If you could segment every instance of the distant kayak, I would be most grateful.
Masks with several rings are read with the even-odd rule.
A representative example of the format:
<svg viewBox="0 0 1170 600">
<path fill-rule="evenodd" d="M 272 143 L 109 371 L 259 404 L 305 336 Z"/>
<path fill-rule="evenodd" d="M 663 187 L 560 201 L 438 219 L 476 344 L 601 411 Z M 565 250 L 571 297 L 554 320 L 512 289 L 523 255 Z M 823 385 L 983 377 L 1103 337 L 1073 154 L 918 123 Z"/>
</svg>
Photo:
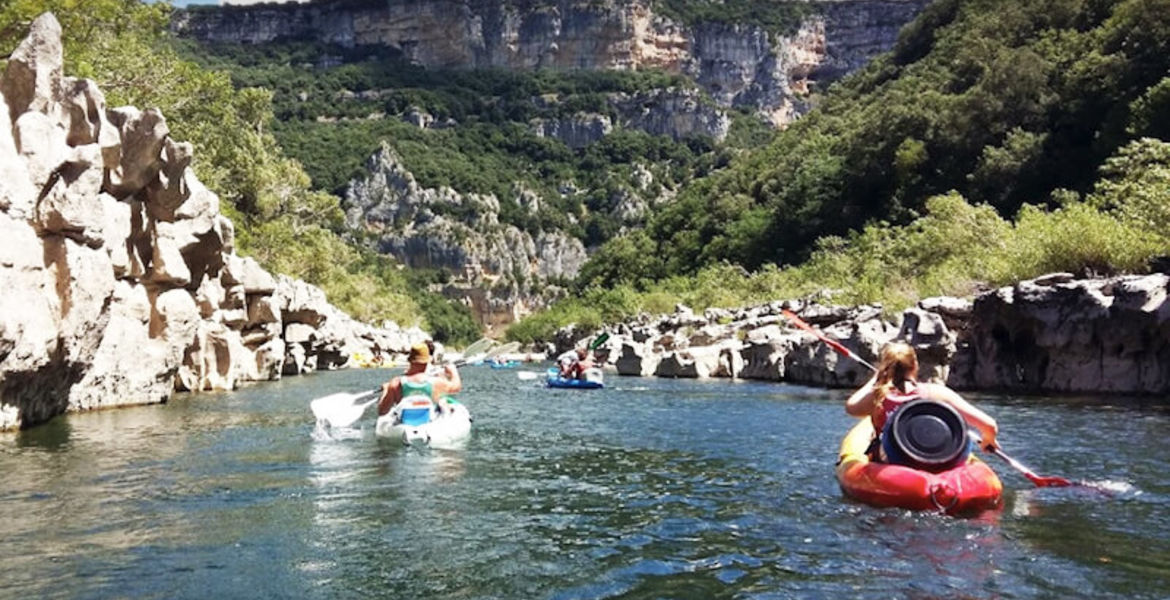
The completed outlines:
<svg viewBox="0 0 1170 600">
<path fill-rule="evenodd" d="M 546 386 L 552 388 L 579 389 L 599 389 L 604 387 L 602 371 L 596 368 L 585 370 L 585 379 L 565 378 L 560 376 L 558 368 L 549 368 L 546 373 Z"/>
<path fill-rule="evenodd" d="M 508 361 L 504 362 L 488 362 L 489 366 L 493 369 L 505 369 L 516 368 L 521 364 L 520 361 Z"/>
<path fill-rule="evenodd" d="M 865 452 L 874 434 L 871 419 L 865 418 L 849 431 L 841 445 L 836 475 L 842 490 L 847 496 L 876 507 L 896 507 L 914 510 L 935 510 L 951 514 L 969 513 L 998 507 L 1001 501 L 1002 484 L 995 472 L 985 463 L 972 455 L 960 465 L 937 473 L 902 466 L 871 461 Z"/>
<path fill-rule="evenodd" d="M 360 353 L 355 353 L 351 355 L 347 365 L 352 368 L 392 368 L 398 365 L 393 360 L 389 360 L 379 356 L 367 356 Z"/>
<path fill-rule="evenodd" d="M 383 438 L 400 439 L 405 445 L 443 445 L 459 442 L 470 435 L 471 421 L 469 412 L 466 406 L 453 398 L 447 398 L 451 410 L 441 414 L 432 401 L 425 397 L 416 397 L 404 399 L 388 413 L 378 418 L 375 429 L 376 435 Z"/>
</svg>

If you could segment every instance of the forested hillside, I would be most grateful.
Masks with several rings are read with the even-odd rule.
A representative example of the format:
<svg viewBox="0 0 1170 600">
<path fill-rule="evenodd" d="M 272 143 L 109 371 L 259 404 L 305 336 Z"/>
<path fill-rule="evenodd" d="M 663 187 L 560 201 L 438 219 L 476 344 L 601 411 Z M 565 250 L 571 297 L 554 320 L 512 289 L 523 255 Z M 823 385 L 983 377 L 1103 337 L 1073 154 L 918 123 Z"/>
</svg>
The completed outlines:
<svg viewBox="0 0 1170 600">
<path fill-rule="evenodd" d="M 57 11 L 67 31 L 71 73 L 96 78 L 115 103 L 160 106 L 175 137 L 196 143 L 199 176 L 230 205 L 224 208 L 238 224 L 240 249 L 272 268 L 324 286 L 336 303 L 363 319 L 419 320 L 450 340 L 478 334 L 467 310 L 426 291 L 448 274 L 407 270 L 363 248 L 360 234 L 345 226 L 340 197 L 384 141 L 421 187 L 497 197 L 500 223 L 530 233 L 558 231 L 599 249 L 584 266 L 568 299 L 511 329 L 519 340 L 547 339 L 555 327 L 573 321 L 587 325 L 670 308 L 679 300 L 700 308 L 827 291 L 838 300 L 902 306 L 926 295 L 961 294 L 1054 270 L 1101 273 L 1146 270 L 1170 249 L 1170 0 L 937 0 L 903 30 L 893 50 L 834 86 L 807 93 L 818 108 L 780 132 L 772 131 L 753 111 L 720 105 L 695 80 L 650 69 L 620 71 L 421 68 L 390 49 L 287 40 L 263 44 L 198 44 L 166 35 L 169 7 L 128 0 L 15 0 L 0 7 L 0 54 L 10 48 L 32 16 L 48 8 Z M 754 22 L 777 36 L 790 30 L 810 8 L 786 2 L 761 12 L 756 3 L 734 2 L 714 14 L 712 2 L 664 0 L 654 8 L 680 22 Z M 632 118 L 677 106 L 690 110 L 684 129 L 655 130 L 660 122 Z M 474 206 L 456 202 L 427 206 L 439 212 Z"/>
<path fill-rule="evenodd" d="M 533 122 L 569 122 L 582 113 L 618 122 L 620 109 L 611 100 L 614 96 L 633 97 L 665 89 L 694 92 L 694 85 L 683 77 L 659 72 L 577 71 L 435 70 L 412 65 L 384 48 L 352 49 L 289 41 L 259 46 L 183 42 L 182 52 L 210 69 L 230 73 L 236 86 L 265 88 L 273 92 L 276 119 L 272 131 L 284 149 L 303 164 L 316 189 L 342 194 L 350 181 L 365 174 L 363 164 L 387 139 L 423 188 L 450 187 L 461 193 L 494 194 L 501 200 L 501 221 L 527 231 L 564 230 L 591 246 L 612 238 L 624 224 L 618 204 L 631 198 L 647 204 L 728 162 L 731 153 L 706 135 L 671 137 L 628 128 L 604 135 L 587 131 L 580 144 L 535 132 Z M 729 146 L 751 144 L 768 135 L 766 125 L 745 113 L 736 113 Z M 537 211 L 527 211 L 515 201 L 517 187 L 535 192 L 542 201 Z M 654 183 L 639 185 L 643 170 Z"/>
<path fill-rule="evenodd" d="M 819 237 L 844 234 L 877 219 L 903 224 L 920 215 L 929 197 L 954 190 L 973 203 L 987 203 L 1003 217 L 1012 217 L 1025 202 L 1056 207 L 1050 196 L 1057 189 L 1091 192 L 1107 159 L 1137 138 L 1167 135 L 1170 4 L 1164 0 L 1050 0 L 1032 3 L 1001 0 L 937 0 L 903 32 L 893 52 L 831 89 L 820 108 L 788 129 L 766 149 L 738 160 L 731 169 L 687 190 L 677 201 L 653 218 L 646 232 L 620 243 L 657 248 L 660 259 L 627 270 L 602 256 L 592 268 L 592 278 L 608 283 L 692 272 L 722 260 L 754 269 L 769 263 L 784 264 L 807 260 Z"/>
<path fill-rule="evenodd" d="M 517 339 L 547 339 L 556 327 L 571 322 L 591 324 L 623 318 L 643 310 L 666 310 L 683 300 L 697 309 L 826 291 L 842 302 L 883 302 L 894 309 L 933 294 L 963 294 L 1056 270 L 1090 273 L 1146 271 L 1170 253 L 1170 4 L 1167 0 L 1052 0 L 1022 3 L 1009 0 L 939 0 L 903 31 L 893 51 L 829 90 L 820 107 L 778 136 L 766 149 L 741 156 L 729 168 L 695 184 L 649 219 L 648 227 L 610 241 L 584 267 L 577 283 L 580 295 L 518 325 L 510 333 Z"/>
</svg>

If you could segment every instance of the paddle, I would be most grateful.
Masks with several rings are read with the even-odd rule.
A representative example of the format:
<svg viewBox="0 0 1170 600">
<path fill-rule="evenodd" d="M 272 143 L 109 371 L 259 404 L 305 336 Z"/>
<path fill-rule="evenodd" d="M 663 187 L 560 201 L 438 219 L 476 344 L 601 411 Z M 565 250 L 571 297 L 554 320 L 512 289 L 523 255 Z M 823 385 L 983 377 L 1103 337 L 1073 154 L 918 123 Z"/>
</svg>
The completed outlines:
<svg viewBox="0 0 1170 600">
<path fill-rule="evenodd" d="M 1067 479 L 1057 476 L 1040 476 L 1030 469 L 1015 459 L 1007 455 L 998 447 L 992 446 L 989 451 L 1003 460 L 1023 475 L 1037 487 L 1069 487 L 1077 484 Z"/>
<path fill-rule="evenodd" d="M 484 360 L 486 353 L 496 342 L 488 338 L 482 338 L 467 347 L 463 352 L 463 357 L 458 360 L 454 361 L 455 366 L 463 366 L 472 363 L 476 363 Z"/>
<path fill-rule="evenodd" d="M 603 332 L 589 344 L 588 349 L 589 351 L 593 351 L 597 349 L 602 344 L 609 339 L 609 335 L 607 332 Z"/>
<path fill-rule="evenodd" d="M 362 418 L 367 409 L 380 399 L 381 388 L 373 390 L 355 393 L 337 393 L 314 399 L 310 404 L 310 408 L 318 421 L 326 423 L 329 427 L 342 428 L 349 427 Z"/>
<path fill-rule="evenodd" d="M 853 359 L 873 371 L 877 371 L 875 367 L 855 353 L 838 342 L 830 338 L 801 319 L 794 313 L 787 309 L 783 309 L 782 314 L 791 320 L 797 327 L 810 333 L 825 343 L 831 348 L 841 354 Z"/>
<path fill-rule="evenodd" d="M 485 358 L 492 358 L 504 354 L 515 353 L 521 346 L 520 342 L 511 342 L 494 348 L 486 354 Z"/>
<path fill-rule="evenodd" d="M 997 447 L 992 446 L 988 451 L 1006 462 L 1013 468 L 1038 487 L 1066 487 L 1074 485 L 1070 480 L 1061 477 L 1051 476 L 1040 476 L 1017 460 L 1009 456 Z M 854 359 L 867 367 L 872 371 L 876 371 L 875 367 L 858 356 L 840 343 L 828 337 L 801 319 L 792 311 L 785 309 L 781 312 L 798 327 L 811 333 L 839 353 Z"/>
</svg>

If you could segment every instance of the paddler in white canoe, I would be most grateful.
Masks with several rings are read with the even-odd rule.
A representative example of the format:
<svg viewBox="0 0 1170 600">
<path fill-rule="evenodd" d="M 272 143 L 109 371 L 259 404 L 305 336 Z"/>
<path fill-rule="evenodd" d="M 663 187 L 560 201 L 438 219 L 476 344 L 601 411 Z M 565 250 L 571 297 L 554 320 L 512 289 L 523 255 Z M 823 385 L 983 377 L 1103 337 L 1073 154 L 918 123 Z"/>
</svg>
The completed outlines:
<svg viewBox="0 0 1170 600">
<path fill-rule="evenodd" d="M 402 439 L 405 444 L 421 443 L 430 444 L 452 442 L 467 436 L 470 432 L 470 416 L 465 406 L 449 396 L 462 390 L 461 378 L 455 366 L 451 364 L 444 365 L 442 374 L 437 376 L 427 372 L 431 357 L 430 347 L 424 343 L 413 345 L 409 353 L 407 371 L 402 375 L 393 378 L 382 387 L 382 395 L 378 404 L 378 419 L 375 431 L 378 436 Z"/>
</svg>

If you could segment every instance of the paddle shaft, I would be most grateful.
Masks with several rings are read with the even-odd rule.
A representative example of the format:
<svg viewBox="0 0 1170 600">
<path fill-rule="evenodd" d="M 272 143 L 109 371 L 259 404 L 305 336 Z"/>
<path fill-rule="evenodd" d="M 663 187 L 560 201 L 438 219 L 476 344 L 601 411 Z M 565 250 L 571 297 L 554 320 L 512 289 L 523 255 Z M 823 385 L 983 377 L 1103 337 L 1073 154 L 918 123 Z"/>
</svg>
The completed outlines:
<svg viewBox="0 0 1170 600">
<path fill-rule="evenodd" d="M 1003 460 L 1010 466 L 1038 487 L 1063 487 L 1073 485 L 1071 481 L 1061 477 L 1049 476 L 1040 476 L 1017 460 L 1009 456 L 996 446 L 991 446 L 988 451 Z M 875 367 L 838 342 L 827 337 L 821 332 L 802 320 L 790 310 L 785 309 L 781 312 L 798 327 L 812 334 L 825 343 L 831 348 L 841 354 L 852 358 L 876 373 Z"/>
<path fill-rule="evenodd" d="M 781 312 L 794 323 L 799 328 L 812 334 L 837 352 L 854 360 L 870 369 L 872 371 L 876 371 L 875 367 L 854 352 L 835 340 L 829 337 L 801 319 L 794 313 L 791 310 L 785 309 Z"/>
</svg>

